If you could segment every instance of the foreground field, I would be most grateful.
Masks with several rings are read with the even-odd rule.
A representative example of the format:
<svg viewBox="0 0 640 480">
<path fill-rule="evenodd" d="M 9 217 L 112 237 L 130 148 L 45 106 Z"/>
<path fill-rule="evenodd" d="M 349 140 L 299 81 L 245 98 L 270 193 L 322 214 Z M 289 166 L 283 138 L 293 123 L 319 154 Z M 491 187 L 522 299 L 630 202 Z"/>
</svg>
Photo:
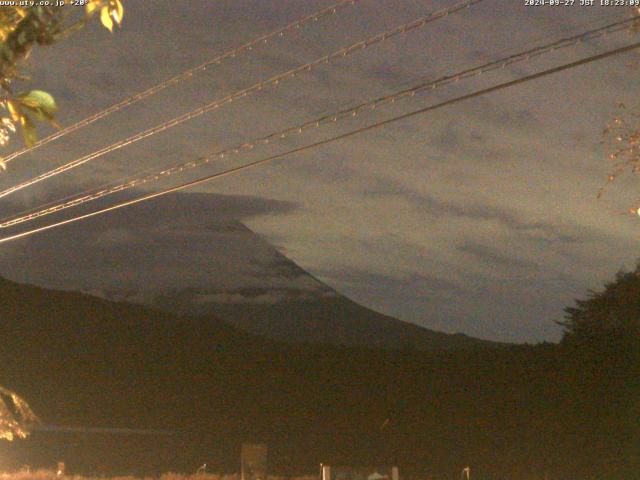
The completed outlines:
<svg viewBox="0 0 640 480">
<path fill-rule="evenodd" d="M 55 292 L 0 281 L 0 334 L 0 384 L 26 399 L 48 428 L 34 431 L 26 440 L 0 443 L 0 469 L 18 472 L 23 465 L 53 469 L 59 460 L 66 463 L 67 473 L 103 477 L 123 474 L 159 478 L 163 472 L 193 472 L 205 462 L 210 472 L 239 472 L 241 444 L 251 442 L 268 445 L 269 472 L 290 478 L 317 473 L 319 465 L 398 465 L 404 479 L 457 479 L 462 469 L 471 465 L 472 478 L 528 480 L 552 479 L 627 480 L 639 478 L 638 423 L 630 420 L 639 418 L 640 336 L 636 327 L 640 305 L 640 271 L 619 279 L 620 293 L 606 295 L 602 304 L 610 305 L 609 297 L 627 299 L 606 318 L 628 319 L 629 328 L 570 330 L 561 344 L 493 346 L 442 352 L 422 351 L 410 346 L 397 350 L 282 345 L 244 334 L 214 318 L 173 316 L 139 307 L 66 292 Z M 589 321 L 605 307 L 582 313 L 583 302 L 569 312 Z"/>
<path fill-rule="evenodd" d="M 8 473 L 0 473 L 0 480 L 82 480 L 240 480 L 240 474 L 233 474 L 223 475 L 206 473 L 202 474 L 193 474 L 167 473 L 163 474 L 158 477 L 148 476 L 143 477 L 129 476 L 111 476 L 113 477 L 99 476 L 63 475 L 57 475 L 55 471 L 51 470 L 37 470 L 33 471 L 23 471 Z M 316 476 L 310 475 L 308 476 L 287 477 L 277 476 L 268 476 L 266 480 L 317 480 Z"/>
</svg>

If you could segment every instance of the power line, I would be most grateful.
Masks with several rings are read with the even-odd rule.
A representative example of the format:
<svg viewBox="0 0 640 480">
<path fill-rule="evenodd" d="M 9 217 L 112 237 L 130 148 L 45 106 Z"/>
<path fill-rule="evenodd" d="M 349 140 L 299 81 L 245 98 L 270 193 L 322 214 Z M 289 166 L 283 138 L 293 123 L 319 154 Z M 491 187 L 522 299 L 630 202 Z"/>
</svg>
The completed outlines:
<svg viewBox="0 0 640 480">
<path fill-rule="evenodd" d="M 150 194 L 92 212 L 40 227 L 17 234 L 0 238 L 0 243 L 11 241 L 82 220 L 179 191 L 216 179 L 256 167 L 279 159 L 292 154 L 299 153 L 331 143 L 393 123 L 457 103 L 491 93 L 560 72 L 640 48 L 640 41 L 636 43 L 546 70 L 457 97 L 423 108 L 360 128 L 349 132 L 249 163 L 232 168 Z"/>
<path fill-rule="evenodd" d="M 110 181 L 104 182 L 97 187 L 92 187 L 81 192 L 72 193 L 61 198 L 49 201 L 36 208 L 32 207 L 26 208 L 9 218 L 13 220 L 26 215 L 38 209 L 47 209 L 48 207 L 55 206 L 61 202 L 67 202 L 80 196 L 84 196 L 97 191 L 101 191 L 115 184 L 126 183 L 125 180 L 131 180 L 137 176 L 133 174 L 128 174 L 119 177 L 117 181 Z M 156 172 L 157 170 L 153 168 L 148 168 L 138 173 L 137 175 L 144 174 L 150 174 Z"/>
<path fill-rule="evenodd" d="M 442 9 L 395 28 L 345 47 L 306 64 L 299 66 L 260 82 L 240 91 L 174 118 L 89 154 L 6 189 L 0 192 L 0 198 L 77 167 L 97 158 L 178 125 L 241 98 L 246 97 L 267 88 L 275 87 L 282 81 L 296 77 L 300 73 L 307 72 L 318 66 L 346 56 L 399 35 L 408 33 L 424 26 L 432 22 L 467 8 L 485 0 L 466 0 L 451 7 Z"/>
<path fill-rule="evenodd" d="M 187 70 L 141 92 L 135 94 L 111 106 L 58 131 L 38 141 L 34 145 L 20 149 L 1 159 L 5 165 L 21 155 L 28 153 L 63 136 L 76 131 L 122 109 L 132 105 L 171 86 L 179 83 L 189 78 L 213 65 L 219 65 L 228 59 L 233 58 L 243 53 L 250 51 L 259 46 L 268 43 L 272 38 L 281 37 L 290 32 L 297 30 L 307 23 L 315 22 L 327 16 L 336 14 L 339 10 L 354 4 L 361 0 L 343 0 L 288 24 L 277 30 L 261 36 L 233 49 L 223 53 L 197 66 Z"/>
<path fill-rule="evenodd" d="M 357 106 L 326 115 L 293 127 L 288 128 L 230 148 L 207 155 L 196 160 L 180 164 L 136 178 L 107 187 L 101 187 L 32 209 L 28 213 L 0 221 L 0 228 L 6 228 L 86 203 L 103 197 L 166 177 L 190 169 L 205 165 L 216 159 L 221 159 L 228 155 L 237 154 L 271 142 L 302 133 L 312 128 L 317 128 L 322 125 L 358 115 L 360 113 L 374 110 L 379 106 L 406 97 L 411 97 L 420 92 L 428 91 L 512 65 L 519 62 L 528 61 L 547 53 L 570 47 L 582 42 L 595 39 L 627 29 L 638 17 L 613 22 L 612 24 L 565 38 L 500 59 L 428 82 L 363 103 Z"/>
</svg>

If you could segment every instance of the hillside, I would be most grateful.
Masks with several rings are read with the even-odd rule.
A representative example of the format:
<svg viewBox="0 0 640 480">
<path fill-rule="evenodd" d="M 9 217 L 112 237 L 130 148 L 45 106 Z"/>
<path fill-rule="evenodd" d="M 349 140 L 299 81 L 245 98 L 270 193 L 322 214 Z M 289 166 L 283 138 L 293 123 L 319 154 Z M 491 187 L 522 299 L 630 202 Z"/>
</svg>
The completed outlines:
<svg viewBox="0 0 640 480">
<path fill-rule="evenodd" d="M 413 348 L 421 350 L 453 350 L 495 344 L 491 342 L 469 337 L 463 334 L 448 334 L 427 329 L 371 310 L 335 292 L 331 295 L 307 299 L 292 298 L 271 302 L 257 302 L 225 303 L 213 301 L 204 302 L 195 300 L 207 295 L 189 290 L 156 298 L 153 304 L 164 310 L 197 315 L 212 314 L 244 331 L 289 344 L 305 344 L 394 349 Z M 260 291 L 259 295 L 268 295 L 269 291 Z"/>
<path fill-rule="evenodd" d="M 601 363 L 588 364 L 554 346 L 483 348 L 430 352 L 282 345 L 248 335 L 215 318 L 177 316 L 124 303 L 115 303 L 76 293 L 56 292 L 0 280 L 0 383 L 26 398 L 45 424 L 26 441 L 0 445 L 3 468 L 16 468 L 24 464 L 47 466 L 64 459 L 72 473 L 150 473 L 169 471 L 192 472 L 205 461 L 213 471 L 238 471 L 238 447 L 243 440 L 269 443 L 271 472 L 283 474 L 314 473 L 320 462 L 336 464 L 398 463 L 409 478 L 424 478 L 427 474 L 454 478 L 463 465 L 473 465 L 479 474 L 527 478 L 523 475 L 540 471 L 590 478 L 583 473 L 608 471 L 608 478 L 618 478 L 612 458 L 625 458 L 630 435 L 620 426 L 627 396 L 618 376 Z M 576 428 L 584 441 L 575 444 Z M 115 433 L 102 427 L 125 429 Z"/>
<path fill-rule="evenodd" d="M 137 205 L 132 213 L 124 210 L 97 221 L 89 234 L 74 234 L 75 230 L 54 231 L 45 238 L 36 236 L 28 239 L 21 248 L 6 256 L 6 260 L 0 267 L 0 273 L 18 282 L 71 291 L 81 291 L 115 301 L 126 301 L 180 314 L 216 316 L 245 331 L 290 343 L 329 344 L 341 346 L 396 348 L 410 347 L 429 350 L 467 348 L 479 342 L 463 335 L 446 335 L 378 313 L 352 301 L 301 267 L 235 217 L 239 207 L 262 212 L 262 202 L 252 197 L 192 194 L 177 194 L 164 200 L 159 213 L 150 205 Z M 184 232 L 197 232 L 200 241 L 179 247 L 177 256 L 175 245 L 183 245 Z M 73 237 L 73 249 L 65 248 L 69 241 Z M 291 208 L 285 205 L 273 204 L 272 208 Z"/>
</svg>

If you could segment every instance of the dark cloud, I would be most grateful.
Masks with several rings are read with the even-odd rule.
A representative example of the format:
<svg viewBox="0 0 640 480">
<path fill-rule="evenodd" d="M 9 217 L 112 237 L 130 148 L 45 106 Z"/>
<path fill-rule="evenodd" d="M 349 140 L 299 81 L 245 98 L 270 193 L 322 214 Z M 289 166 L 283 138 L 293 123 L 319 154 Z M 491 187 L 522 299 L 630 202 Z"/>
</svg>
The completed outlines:
<svg viewBox="0 0 640 480">
<path fill-rule="evenodd" d="M 172 196 L 2 246 L 0 272 L 13 278 L 56 286 L 104 289 L 123 286 L 135 293 L 140 288 L 200 288 L 204 291 L 247 293 L 265 288 L 299 288 L 304 275 L 289 265 L 269 243 L 332 285 L 368 306 L 431 327 L 502 339 L 558 339 L 554 322 L 575 293 L 595 287 L 636 256 L 637 224 L 615 212 L 626 209 L 626 200 L 614 197 L 608 205 L 592 200 L 608 169 L 594 143 L 617 102 L 635 103 L 634 77 L 626 69 L 626 56 L 458 104 L 322 148 L 286 158 L 276 164 L 199 187 L 198 193 Z M 402 89 L 412 84 L 452 73 L 613 20 L 611 8 L 527 8 L 520 2 L 483 2 L 464 11 L 309 72 L 107 156 L 0 202 L 2 216 L 87 188 L 146 170 L 170 165 Z M 332 3 L 326 0 L 191 0 L 187 3 L 128 1 L 123 28 L 113 35 L 94 24 L 59 47 L 35 49 L 28 63 L 33 87 L 48 89 L 60 102 L 59 122 L 66 125 L 258 36 Z M 288 69 L 456 1 L 369 0 L 355 5 L 228 61 L 15 162 L 0 178 L 2 188 Z M 614 36 L 404 100 L 350 120 L 237 157 L 215 168 L 223 168 L 343 132 L 625 42 L 625 36 Z M 129 196 L 115 196 L 77 211 L 87 211 Z M 171 178 L 177 182 L 206 172 L 202 170 Z M 264 238 L 244 228 L 245 221 Z"/>
<path fill-rule="evenodd" d="M 144 202 L 110 215 L 115 220 L 104 220 L 113 223 L 124 223 L 123 218 L 133 221 L 134 227 L 152 226 L 156 225 L 161 221 L 177 225 L 176 222 L 193 224 L 206 218 L 210 221 L 223 220 L 245 220 L 259 215 L 281 214 L 290 213 L 298 207 L 292 202 L 264 198 L 247 195 L 224 195 L 209 193 L 173 193 L 149 202 Z M 92 204 L 93 209 L 107 206 L 118 201 L 123 201 L 136 198 L 147 193 L 130 191 L 123 195 L 114 195 L 97 201 Z M 74 193 L 75 189 L 66 187 L 56 190 L 50 199 L 63 199 Z M 6 202 L 4 206 L 6 213 L 26 205 Z M 70 213 L 76 211 L 72 209 L 66 211 Z"/>
<path fill-rule="evenodd" d="M 365 190 L 364 194 L 374 196 L 388 196 L 401 197 L 410 203 L 416 208 L 434 217 L 442 219 L 457 218 L 497 223 L 513 231 L 513 233 L 532 241 L 548 244 L 559 243 L 574 243 L 588 238 L 588 232 L 584 230 L 579 231 L 575 226 L 561 226 L 545 222 L 526 221 L 516 210 L 484 204 L 478 204 L 471 202 L 462 204 L 444 200 L 405 187 L 392 180 L 377 178 L 373 188 Z"/>
<path fill-rule="evenodd" d="M 427 275 L 417 275 L 415 274 L 400 278 L 387 275 L 373 273 L 365 271 L 353 270 L 326 270 L 318 272 L 318 275 L 323 278 L 342 283 L 350 283 L 362 285 L 375 285 L 379 290 L 391 286 L 395 288 L 404 289 L 407 295 L 415 295 L 419 292 L 430 292 L 430 294 L 435 295 L 441 292 L 456 293 L 462 293 L 465 288 L 445 279 Z"/>
<path fill-rule="evenodd" d="M 467 110 L 468 114 L 475 114 L 477 119 L 482 119 L 483 123 L 489 124 L 497 128 L 503 132 L 506 130 L 514 130 L 527 131 L 533 134 L 541 129 L 542 123 L 531 109 L 518 107 L 507 109 L 502 105 L 496 103 L 489 98 L 483 97 L 477 97 L 474 101 L 470 103 Z"/>
<path fill-rule="evenodd" d="M 22 242 L 19 249 L 5 249 L 3 253 L 3 265 L 0 272 L 10 278 L 53 286 L 90 289 L 120 286 L 128 288 L 144 290 L 145 286 L 154 284 L 161 287 L 198 284 L 205 285 L 219 283 L 222 274 L 229 284 L 280 275 L 284 267 L 278 268 L 283 261 L 282 257 L 267 243 L 244 226 L 242 220 L 262 215 L 275 215 L 293 211 L 296 207 L 290 203 L 249 196 L 232 196 L 208 194 L 173 194 L 157 201 L 118 211 L 61 229 L 29 237 Z"/>
<path fill-rule="evenodd" d="M 513 269 L 524 269 L 537 270 L 539 266 L 532 262 L 506 255 L 499 250 L 495 248 L 484 245 L 470 243 L 466 243 L 457 247 L 457 250 L 463 253 L 468 254 L 493 268 L 498 267 Z"/>
</svg>

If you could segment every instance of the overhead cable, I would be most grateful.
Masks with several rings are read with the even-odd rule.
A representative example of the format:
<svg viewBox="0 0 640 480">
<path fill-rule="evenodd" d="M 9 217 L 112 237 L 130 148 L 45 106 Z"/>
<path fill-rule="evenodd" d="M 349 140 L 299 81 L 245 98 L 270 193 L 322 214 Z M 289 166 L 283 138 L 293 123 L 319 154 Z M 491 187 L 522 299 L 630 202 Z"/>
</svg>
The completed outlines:
<svg viewBox="0 0 640 480">
<path fill-rule="evenodd" d="M 126 138 L 101 149 L 64 164 L 30 179 L 10 187 L 0 192 L 1 198 L 82 165 L 102 156 L 151 136 L 162 132 L 215 109 L 266 89 L 275 87 L 283 81 L 293 78 L 302 73 L 310 71 L 316 67 L 346 56 L 399 35 L 409 33 L 434 21 L 443 18 L 485 0 L 466 0 L 453 6 L 442 9 L 395 28 L 340 49 L 313 61 L 294 68 L 220 99 L 216 100 L 196 109 Z"/>
<path fill-rule="evenodd" d="M 632 44 L 536 73 L 460 96 L 426 107 L 381 121 L 349 132 L 252 162 L 238 166 L 172 187 L 137 198 L 116 204 L 96 211 L 81 215 L 5 237 L 0 238 L 0 244 L 21 238 L 103 214 L 189 188 L 201 184 L 269 163 L 289 155 L 306 151 L 341 140 L 406 119 L 464 101 L 485 95 L 554 74 L 627 52 L 640 48 L 640 41 Z"/>
<path fill-rule="evenodd" d="M 176 165 L 145 175 L 130 178 L 120 183 L 105 187 L 100 187 L 32 210 L 27 213 L 0 221 L 0 228 L 7 228 L 92 201 L 188 170 L 209 164 L 213 161 L 252 150 L 258 146 L 265 145 L 300 134 L 314 128 L 346 119 L 374 110 L 382 105 L 394 102 L 403 98 L 412 97 L 421 92 L 429 91 L 506 67 L 517 63 L 524 62 L 548 53 L 573 46 L 582 42 L 598 38 L 627 29 L 638 18 L 631 18 L 573 36 L 565 38 L 494 61 L 458 72 L 399 91 L 335 113 L 329 114 L 277 132 L 216 152 L 194 160 Z"/>
<path fill-rule="evenodd" d="M 183 72 L 165 80 L 143 91 L 137 93 L 113 105 L 91 115 L 73 124 L 61 129 L 38 141 L 31 146 L 20 149 L 0 159 L 5 165 L 17 158 L 68 134 L 76 131 L 120 110 L 132 105 L 169 87 L 191 78 L 196 74 L 206 70 L 209 66 L 219 65 L 230 58 L 234 58 L 244 53 L 251 51 L 275 38 L 284 36 L 289 32 L 298 30 L 307 23 L 316 22 L 324 17 L 335 14 L 340 10 L 361 0 L 343 0 L 290 23 L 279 29 L 261 36 L 217 56 Z"/>
</svg>

